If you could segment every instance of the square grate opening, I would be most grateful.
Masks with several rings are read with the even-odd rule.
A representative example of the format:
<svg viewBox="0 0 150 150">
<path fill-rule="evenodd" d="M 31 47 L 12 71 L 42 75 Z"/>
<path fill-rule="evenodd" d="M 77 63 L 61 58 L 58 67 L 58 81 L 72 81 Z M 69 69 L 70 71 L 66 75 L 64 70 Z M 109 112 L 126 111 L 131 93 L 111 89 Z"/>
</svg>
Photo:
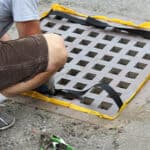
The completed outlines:
<svg viewBox="0 0 150 150">
<path fill-rule="evenodd" d="M 94 100 L 94 99 L 88 97 L 84 97 L 81 101 L 81 103 L 88 105 L 91 105 Z"/>
<path fill-rule="evenodd" d="M 133 79 L 137 79 L 136 78 L 138 75 L 138 73 L 132 72 L 128 72 L 126 75 L 126 77 Z"/>
<path fill-rule="evenodd" d="M 103 77 L 100 82 L 106 84 L 110 84 L 110 83 L 113 79 L 105 77 Z"/>
<path fill-rule="evenodd" d="M 111 48 L 113 49 L 109 50 L 115 53 L 119 53 L 120 52 L 122 48 L 114 46 L 114 47 Z"/>
<path fill-rule="evenodd" d="M 76 76 L 80 71 L 75 69 L 72 69 L 68 72 L 66 73 L 72 76 Z"/>
<path fill-rule="evenodd" d="M 119 43 L 126 44 L 128 44 L 130 40 L 123 38 L 122 37 L 119 41 Z"/>
<path fill-rule="evenodd" d="M 71 27 L 64 25 L 63 25 L 58 29 L 65 31 L 66 31 Z"/>
<path fill-rule="evenodd" d="M 88 40 L 82 40 L 82 42 L 81 40 L 79 44 L 84 45 L 88 45 L 92 42 Z"/>
<path fill-rule="evenodd" d="M 86 87 L 86 84 L 78 82 L 78 84 L 77 82 L 74 86 L 75 89 L 82 90 Z"/>
<path fill-rule="evenodd" d="M 96 74 L 88 73 L 82 78 L 89 80 L 93 80 L 96 76 Z"/>
<path fill-rule="evenodd" d="M 105 101 L 101 102 L 101 103 L 98 107 L 98 108 L 106 110 L 110 109 L 112 105 L 112 103 L 106 102 Z"/>
<path fill-rule="evenodd" d="M 92 58 L 94 57 L 98 54 L 95 52 L 90 51 L 91 52 L 89 52 L 85 55 Z"/>
<path fill-rule="evenodd" d="M 104 55 L 102 59 L 102 60 L 107 61 L 111 61 L 113 58 L 113 56 L 108 55 Z"/>
<path fill-rule="evenodd" d="M 118 62 L 118 64 L 124 65 L 128 65 L 128 64 L 130 61 L 126 59 L 120 59 Z"/>
<path fill-rule="evenodd" d="M 110 41 L 115 37 L 110 35 L 109 35 L 105 35 L 103 39 L 109 41 Z"/>
<path fill-rule="evenodd" d="M 143 59 L 150 60 L 150 54 L 145 54 L 143 57 Z"/>
<path fill-rule="evenodd" d="M 72 42 L 77 38 L 70 36 L 68 36 L 65 40 L 65 41 Z"/>
<path fill-rule="evenodd" d="M 78 28 L 73 31 L 73 32 L 79 34 L 81 34 L 85 31 L 82 29 Z"/>
<path fill-rule="evenodd" d="M 59 82 L 58 80 L 58 84 L 63 85 L 67 85 L 70 81 L 70 80 L 62 78 Z"/>
<path fill-rule="evenodd" d="M 101 43 L 97 43 L 95 46 L 95 48 L 100 49 L 105 49 L 103 48 L 107 45 Z"/>
<path fill-rule="evenodd" d="M 94 38 L 98 36 L 100 34 L 96 32 L 91 32 L 87 35 L 90 37 Z"/>
<path fill-rule="evenodd" d="M 90 90 L 91 93 L 99 95 L 103 90 L 102 89 L 98 87 L 93 87 L 95 88 L 92 88 L 91 92 Z"/>
<path fill-rule="evenodd" d="M 90 62 L 84 60 L 80 60 L 77 64 L 77 65 L 82 66 L 86 67 L 85 66 Z"/>
<path fill-rule="evenodd" d="M 49 22 L 44 26 L 52 28 L 52 26 L 53 28 L 56 24 L 52 22 Z"/>
<path fill-rule="evenodd" d="M 77 48 L 73 48 L 71 52 L 75 54 L 79 54 L 82 50 L 83 49 Z"/>
<path fill-rule="evenodd" d="M 129 86 L 131 84 L 123 81 L 120 81 L 118 85 L 116 86 L 123 89 L 127 89 Z"/>
<path fill-rule="evenodd" d="M 135 68 L 143 70 L 144 69 L 146 69 L 144 68 L 148 65 L 140 62 L 138 62 L 135 66 Z"/>
<path fill-rule="evenodd" d="M 109 72 L 109 73 L 117 75 L 121 72 L 121 69 L 116 68 L 112 68 Z"/>
<path fill-rule="evenodd" d="M 95 70 L 99 71 L 104 70 L 102 69 L 106 66 L 99 64 L 95 64 L 92 68 Z"/>
<path fill-rule="evenodd" d="M 138 41 L 135 45 L 136 47 L 143 48 L 146 44 L 146 43 Z"/>
<path fill-rule="evenodd" d="M 138 53 L 138 52 L 133 50 L 129 50 L 126 54 L 126 55 L 133 56 L 133 57 L 137 55 Z"/>
<path fill-rule="evenodd" d="M 68 57 L 67 59 L 67 63 L 69 63 L 74 59 L 72 57 Z"/>
</svg>

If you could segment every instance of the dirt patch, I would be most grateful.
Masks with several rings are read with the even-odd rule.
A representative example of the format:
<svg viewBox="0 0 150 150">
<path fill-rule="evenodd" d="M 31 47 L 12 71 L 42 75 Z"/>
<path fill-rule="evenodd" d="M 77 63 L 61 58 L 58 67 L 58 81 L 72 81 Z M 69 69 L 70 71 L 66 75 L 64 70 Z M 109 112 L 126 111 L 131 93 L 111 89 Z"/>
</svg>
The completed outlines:
<svg viewBox="0 0 150 150">
<path fill-rule="evenodd" d="M 68 143 L 74 147 L 79 150 L 93 150 L 102 149 L 107 146 L 111 147 L 112 150 L 116 148 L 114 142 L 112 142 L 119 131 L 116 127 L 116 129 L 109 128 L 111 129 L 105 129 L 96 125 L 92 125 L 81 121 L 69 118 L 42 110 L 33 108 L 20 104 L 12 103 L 14 104 L 8 103 L 7 105 L 7 109 L 11 112 L 13 113 L 16 118 L 16 123 L 14 127 L 8 130 L 1 132 L 0 142 L 0 146 L 1 150 L 12 150 L 10 149 L 19 150 L 21 149 L 26 150 L 38 150 L 39 144 L 40 134 L 45 133 L 45 132 L 50 134 L 51 135 L 56 135 L 61 137 Z"/>
</svg>

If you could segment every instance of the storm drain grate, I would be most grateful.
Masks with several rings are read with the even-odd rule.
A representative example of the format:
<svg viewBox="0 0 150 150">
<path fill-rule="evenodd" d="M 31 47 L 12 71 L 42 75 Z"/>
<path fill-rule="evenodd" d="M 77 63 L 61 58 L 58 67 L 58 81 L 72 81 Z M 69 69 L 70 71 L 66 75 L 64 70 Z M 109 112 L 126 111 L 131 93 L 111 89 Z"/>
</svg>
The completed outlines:
<svg viewBox="0 0 150 150">
<path fill-rule="evenodd" d="M 45 18 L 41 22 L 41 27 L 43 32 L 56 33 L 64 37 L 66 46 L 69 53 L 68 61 L 62 70 L 56 74 L 55 78 L 56 84 L 56 88 L 60 88 L 76 90 L 84 90 L 100 82 L 108 84 L 117 91 L 123 101 L 126 102 L 137 89 L 147 76 L 150 72 L 150 45 L 149 41 L 140 37 L 134 36 L 129 35 L 125 33 L 117 33 L 110 30 L 105 29 L 98 29 L 94 27 L 90 26 L 81 25 L 76 23 L 73 23 L 64 18 L 60 18 L 51 14 Z M 64 101 L 68 101 L 73 103 L 82 107 L 88 108 L 99 112 L 111 116 L 115 115 L 118 111 L 118 107 L 105 91 L 100 88 L 93 88 L 84 95 L 85 98 L 82 100 L 74 99 L 63 97 L 56 97 Z"/>
</svg>

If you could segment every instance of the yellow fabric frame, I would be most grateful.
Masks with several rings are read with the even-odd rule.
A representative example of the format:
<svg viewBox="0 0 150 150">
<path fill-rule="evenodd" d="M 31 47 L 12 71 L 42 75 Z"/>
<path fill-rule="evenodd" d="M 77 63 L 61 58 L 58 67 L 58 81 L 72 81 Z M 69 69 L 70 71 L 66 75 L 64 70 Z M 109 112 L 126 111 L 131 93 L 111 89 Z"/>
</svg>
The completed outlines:
<svg viewBox="0 0 150 150">
<path fill-rule="evenodd" d="M 82 112 L 98 116 L 98 117 L 107 119 L 112 120 L 119 116 L 120 114 L 125 108 L 128 104 L 139 92 L 142 88 L 150 79 L 150 75 L 149 74 L 139 86 L 135 92 L 131 95 L 129 99 L 128 98 L 122 106 L 120 110 L 113 116 L 109 116 L 105 114 L 103 114 L 93 110 L 81 107 L 69 102 L 65 102 L 65 101 L 54 98 L 51 98 L 34 91 L 26 92 L 28 93 L 23 93 L 23 95 L 32 97 L 33 98 L 39 99 L 43 101 L 51 103 L 62 106 L 66 107 Z M 150 22 L 145 22 L 141 24 L 138 25 L 132 22 L 128 21 L 121 20 L 116 18 L 109 18 L 105 16 L 92 16 L 93 18 L 117 23 L 129 26 L 136 28 L 146 29 L 150 29 Z M 49 11 L 42 14 L 41 19 L 47 16 L 50 12 L 51 11 L 61 11 L 70 14 L 86 18 L 88 16 L 77 12 L 73 10 L 57 4 L 53 4 L 50 10 Z"/>
<path fill-rule="evenodd" d="M 126 21 L 121 19 L 115 18 L 110 18 L 106 16 L 90 16 L 96 19 L 104 21 L 111 22 L 124 25 L 129 26 L 135 28 L 144 29 L 149 30 L 150 28 L 150 22 L 145 22 L 138 24 L 135 23 L 131 21 Z M 70 9 L 58 4 L 53 4 L 50 9 L 49 11 L 45 12 L 41 15 L 41 18 L 46 17 L 49 13 L 51 11 L 59 11 L 73 15 L 82 17 L 87 18 L 88 16 L 84 14 L 76 12 L 75 10 Z"/>
</svg>

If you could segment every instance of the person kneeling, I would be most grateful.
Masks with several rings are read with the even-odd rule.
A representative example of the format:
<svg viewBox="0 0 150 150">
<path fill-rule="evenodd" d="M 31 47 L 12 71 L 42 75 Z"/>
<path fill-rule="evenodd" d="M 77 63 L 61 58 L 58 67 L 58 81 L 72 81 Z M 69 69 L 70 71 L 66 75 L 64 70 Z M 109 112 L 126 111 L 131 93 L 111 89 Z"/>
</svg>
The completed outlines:
<svg viewBox="0 0 150 150">
<path fill-rule="evenodd" d="M 66 63 L 67 57 L 67 52 L 65 47 L 63 38 L 60 36 L 52 33 L 50 34 L 37 35 L 10 41 L 4 42 L 0 42 L 0 97 L 0 101 L 6 100 L 4 99 L 11 96 L 12 96 L 34 89 L 38 87 L 47 81 L 51 77 Z M 2 114 L 0 117 L 0 130 L 6 129 L 14 124 L 14 119 L 12 119 L 8 116 L 8 117 L 1 118 Z M 0 114 L 2 113 L 0 110 Z"/>
</svg>

